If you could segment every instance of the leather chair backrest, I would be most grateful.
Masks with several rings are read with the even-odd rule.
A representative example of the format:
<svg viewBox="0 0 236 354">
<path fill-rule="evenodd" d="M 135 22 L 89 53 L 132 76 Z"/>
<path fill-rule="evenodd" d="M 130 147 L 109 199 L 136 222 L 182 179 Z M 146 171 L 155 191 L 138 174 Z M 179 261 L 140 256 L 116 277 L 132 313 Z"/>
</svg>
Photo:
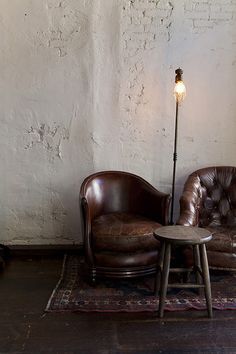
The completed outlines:
<svg viewBox="0 0 236 354">
<path fill-rule="evenodd" d="M 198 170 L 191 174 L 189 177 L 195 185 L 194 186 L 195 191 L 197 191 L 199 199 L 199 203 L 198 207 L 199 211 L 198 221 L 200 226 L 209 226 L 232 225 L 236 225 L 236 167 L 224 166 L 220 166 L 216 167 L 210 167 Z"/>
<path fill-rule="evenodd" d="M 145 200 L 145 189 L 151 190 L 154 189 L 150 184 L 140 177 L 130 173 L 118 171 L 104 171 L 92 175 L 86 178 L 82 184 L 80 196 L 81 198 L 86 197 L 90 209 L 92 213 L 91 217 L 95 217 L 102 214 L 117 212 L 127 212 L 136 214 L 141 213 L 145 215 L 145 208 L 148 208 L 148 200 Z M 151 200 L 149 202 L 150 205 Z"/>
</svg>

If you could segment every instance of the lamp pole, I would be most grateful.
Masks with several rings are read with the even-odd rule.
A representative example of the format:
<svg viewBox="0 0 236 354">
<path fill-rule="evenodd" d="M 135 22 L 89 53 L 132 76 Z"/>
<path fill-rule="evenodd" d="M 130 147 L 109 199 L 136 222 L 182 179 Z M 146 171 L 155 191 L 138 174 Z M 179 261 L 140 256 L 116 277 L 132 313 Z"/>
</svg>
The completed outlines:
<svg viewBox="0 0 236 354">
<path fill-rule="evenodd" d="M 179 105 L 181 101 L 185 98 L 186 93 L 186 89 L 184 84 L 182 80 L 183 70 L 179 68 L 175 70 L 176 77 L 175 75 L 175 86 L 174 93 L 176 101 L 175 120 L 175 129 L 174 142 L 173 163 L 172 187 L 172 198 L 171 205 L 170 224 L 172 225 L 174 224 L 173 217 L 174 211 L 175 191 L 175 180 L 176 172 L 177 154 L 177 150 L 178 130 L 178 121 Z"/>
</svg>

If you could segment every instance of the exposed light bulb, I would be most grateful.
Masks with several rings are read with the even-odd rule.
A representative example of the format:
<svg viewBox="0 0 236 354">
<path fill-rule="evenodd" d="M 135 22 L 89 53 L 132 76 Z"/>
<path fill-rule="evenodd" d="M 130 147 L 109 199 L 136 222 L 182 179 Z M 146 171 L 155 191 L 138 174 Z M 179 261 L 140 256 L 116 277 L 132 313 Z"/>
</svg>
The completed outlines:
<svg viewBox="0 0 236 354">
<path fill-rule="evenodd" d="M 186 96 L 186 88 L 183 81 L 181 80 L 180 80 L 176 82 L 174 89 L 174 95 L 177 102 L 179 102 L 183 101 Z"/>
</svg>

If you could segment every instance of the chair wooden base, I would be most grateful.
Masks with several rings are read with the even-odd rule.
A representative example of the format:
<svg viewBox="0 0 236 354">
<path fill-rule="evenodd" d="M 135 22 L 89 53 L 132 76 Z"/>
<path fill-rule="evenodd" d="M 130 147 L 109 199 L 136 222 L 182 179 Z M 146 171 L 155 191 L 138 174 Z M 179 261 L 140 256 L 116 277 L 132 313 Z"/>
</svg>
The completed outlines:
<svg viewBox="0 0 236 354">
<path fill-rule="evenodd" d="M 95 283 L 97 278 L 132 278 L 145 276 L 149 275 L 156 274 L 156 264 L 151 265 L 147 266 L 143 266 L 128 268 L 107 268 L 109 267 L 93 266 L 95 267 L 88 266 L 85 262 L 83 270 L 85 277 L 90 281 L 88 282 L 93 284 Z"/>
</svg>

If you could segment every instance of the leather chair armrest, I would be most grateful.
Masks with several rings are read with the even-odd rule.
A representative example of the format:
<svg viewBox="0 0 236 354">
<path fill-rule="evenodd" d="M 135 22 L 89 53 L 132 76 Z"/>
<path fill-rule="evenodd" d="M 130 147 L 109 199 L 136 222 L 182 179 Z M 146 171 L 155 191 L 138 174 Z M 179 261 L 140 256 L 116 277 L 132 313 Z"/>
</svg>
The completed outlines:
<svg viewBox="0 0 236 354">
<path fill-rule="evenodd" d="M 180 215 L 176 223 L 177 225 L 190 226 L 197 226 L 198 222 L 198 210 L 196 210 L 196 208 L 192 200 L 191 196 L 188 195 L 188 193 L 184 193 L 180 199 Z"/>
<path fill-rule="evenodd" d="M 142 210 L 142 212 L 144 215 L 157 221 L 161 224 L 164 225 L 168 225 L 169 217 L 169 209 L 171 198 L 170 194 L 163 193 L 159 191 L 153 187 L 149 187 L 151 188 L 146 188 L 142 190 L 142 201 L 143 201 L 141 206 Z"/>
<path fill-rule="evenodd" d="M 88 262 L 90 262 L 90 264 L 93 264 L 93 255 L 91 245 L 91 216 L 90 211 L 88 205 L 87 199 L 84 197 L 83 196 L 80 200 L 81 214 L 82 229 L 83 241 L 84 249 L 88 259 Z"/>
<path fill-rule="evenodd" d="M 180 199 L 180 214 L 179 218 L 176 223 L 179 225 L 190 226 L 197 226 L 199 221 L 199 214 L 200 192 L 200 186 L 199 177 L 190 175 L 185 184 L 183 193 Z"/>
</svg>

